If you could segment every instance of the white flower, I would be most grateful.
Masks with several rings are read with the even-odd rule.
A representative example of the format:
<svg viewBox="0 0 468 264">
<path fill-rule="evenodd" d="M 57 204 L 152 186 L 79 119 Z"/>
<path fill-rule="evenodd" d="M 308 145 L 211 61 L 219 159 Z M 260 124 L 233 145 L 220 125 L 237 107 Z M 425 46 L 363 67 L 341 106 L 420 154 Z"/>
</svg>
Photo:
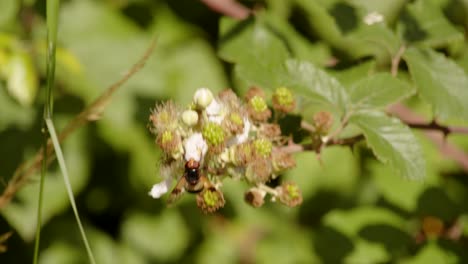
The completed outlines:
<svg viewBox="0 0 468 264">
<path fill-rule="evenodd" d="M 381 14 L 375 11 L 368 13 L 364 18 L 364 23 L 368 25 L 372 25 L 381 22 L 383 22 L 384 18 L 385 17 Z"/>
<path fill-rule="evenodd" d="M 193 99 L 194 103 L 201 109 L 205 109 L 211 103 L 213 99 L 213 95 L 211 91 L 207 88 L 199 88 L 195 93 Z"/>
<path fill-rule="evenodd" d="M 168 178 L 154 185 L 148 194 L 155 199 L 157 199 L 161 197 L 163 195 L 168 192 L 169 189 L 172 182 L 172 178 Z"/>
<path fill-rule="evenodd" d="M 196 111 L 192 110 L 185 110 L 182 114 L 182 119 L 184 123 L 188 126 L 193 126 L 198 123 L 198 114 Z"/>
<path fill-rule="evenodd" d="M 223 109 L 222 105 L 215 100 L 211 100 L 213 101 L 206 107 L 205 112 L 207 116 L 209 121 L 217 124 L 221 124 L 221 123 L 224 118 Z"/>
<path fill-rule="evenodd" d="M 206 142 L 203 138 L 201 133 L 194 133 L 184 142 L 185 156 L 185 160 L 187 161 L 191 159 L 193 159 L 199 163 L 206 153 L 208 149 L 207 143 Z"/>
<path fill-rule="evenodd" d="M 244 125 L 242 134 L 237 135 L 233 137 L 228 140 L 226 145 L 229 147 L 230 146 L 240 144 L 246 142 L 248 138 L 250 130 L 251 130 L 251 124 L 249 120 L 249 119 L 244 117 L 243 120 Z"/>
</svg>

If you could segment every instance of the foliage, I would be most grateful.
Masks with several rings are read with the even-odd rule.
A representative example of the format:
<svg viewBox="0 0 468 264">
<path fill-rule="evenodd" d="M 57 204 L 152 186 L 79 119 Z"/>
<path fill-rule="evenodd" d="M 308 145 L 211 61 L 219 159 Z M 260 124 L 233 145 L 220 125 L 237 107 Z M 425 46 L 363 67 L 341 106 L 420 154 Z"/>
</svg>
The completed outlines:
<svg viewBox="0 0 468 264">
<path fill-rule="evenodd" d="M 72 0 L 61 2 L 56 60 L 56 86 L 54 90 L 54 122 L 58 132 L 93 100 L 101 94 L 140 58 L 153 38 L 157 37 L 156 48 L 144 67 L 106 101 L 98 120 L 75 131 L 61 144 L 76 200 L 97 263 L 202 263 L 237 262 L 306 263 L 467 262 L 468 213 L 464 205 L 468 202 L 467 160 L 468 92 L 468 46 L 465 37 L 468 26 L 468 5 L 465 1 L 437 0 L 395 1 L 345 0 L 238 1 L 254 13 L 241 21 L 232 13 L 210 9 L 210 1 L 106 1 Z M 175 206 L 167 208 L 164 200 L 154 200 L 147 194 L 154 183 L 163 179 L 159 169 L 163 153 L 148 129 L 150 109 L 169 99 L 184 108 L 192 102 L 192 96 L 199 87 L 208 87 L 215 93 L 230 86 L 241 98 L 253 86 L 262 87 L 271 110 L 280 103 L 279 92 L 285 86 L 295 97 L 294 111 L 272 117 L 281 127 L 282 135 L 291 139 L 282 145 L 293 153 L 297 166 L 267 183 L 272 188 L 285 184 L 301 190 L 303 203 L 293 209 L 269 202 L 257 209 L 244 202 L 245 183 L 224 179 L 225 207 L 211 215 L 204 215 L 196 207 L 196 196 L 184 195 Z M 45 87 L 46 30 L 45 1 L 0 1 L 0 177 L 7 184 L 22 161 L 30 161 L 41 145 L 41 110 L 46 100 Z M 56 161 L 50 164 L 44 186 L 40 263 L 84 263 L 86 256 Z M 10 201 L 1 206 L 0 229 L 1 263 L 20 263 L 32 261 L 40 171 L 35 171 Z"/>
</svg>

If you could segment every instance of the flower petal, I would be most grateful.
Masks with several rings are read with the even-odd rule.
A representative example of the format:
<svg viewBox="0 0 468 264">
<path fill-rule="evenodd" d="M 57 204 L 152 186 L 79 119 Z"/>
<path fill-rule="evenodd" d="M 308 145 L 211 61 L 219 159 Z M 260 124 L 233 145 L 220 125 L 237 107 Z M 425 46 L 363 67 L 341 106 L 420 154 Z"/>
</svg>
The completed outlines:
<svg viewBox="0 0 468 264">
<path fill-rule="evenodd" d="M 148 194 L 155 199 L 157 199 L 161 197 L 163 195 L 168 192 L 172 179 L 167 179 L 165 180 L 160 182 L 154 185 Z"/>
<path fill-rule="evenodd" d="M 185 160 L 187 161 L 191 159 L 196 160 L 194 161 L 200 162 L 206 153 L 208 149 L 208 146 L 201 133 L 194 133 L 186 140 L 184 144 L 185 154 Z"/>
</svg>

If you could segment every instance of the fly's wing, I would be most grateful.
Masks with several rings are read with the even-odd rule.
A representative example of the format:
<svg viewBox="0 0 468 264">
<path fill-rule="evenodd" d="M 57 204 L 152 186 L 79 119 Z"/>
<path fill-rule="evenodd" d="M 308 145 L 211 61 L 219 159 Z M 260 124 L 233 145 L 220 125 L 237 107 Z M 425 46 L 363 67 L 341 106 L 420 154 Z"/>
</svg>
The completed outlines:
<svg viewBox="0 0 468 264">
<path fill-rule="evenodd" d="M 182 176 L 179 180 L 174 188 L 171 192 L 168 198 L 167 202 L 168 206 L 170 206 L 172 205 L 180 199 L 185 191 L 186 180 L 184 176 Z"/>
</svg>

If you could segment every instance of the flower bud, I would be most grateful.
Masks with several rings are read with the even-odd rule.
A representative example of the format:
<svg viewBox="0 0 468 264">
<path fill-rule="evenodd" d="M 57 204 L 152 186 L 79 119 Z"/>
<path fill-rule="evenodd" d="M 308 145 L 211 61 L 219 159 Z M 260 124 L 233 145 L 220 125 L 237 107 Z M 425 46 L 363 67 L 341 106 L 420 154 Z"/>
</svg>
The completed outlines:
<svg viewBox="0 0 468 264">
<path fill-rule="evenodd" d="M 331 127 L 333 123 L 333 116 L 328 112 L 324 111 L 320 111 L 315 114 L 313 118 L 315 127 L 318 134 L 322 135 L 327 134 Z"/>
<path fill-rule="evenodd" d="M 198 108 L 203 109 L 205 109 L 211 103 L 213 99 L 213 95 L 211 91 L 209 89 L 205 88 L 199 88 L 195 93 L 193 99 L 194 103 L 196 104 Z"/>
<path fill-rule="evenodd" d="M 182 121 L 188 126 L 193 126 L 197 124 L 198 122 L 198 114 L 196 111 L 192 110 L 185 110 L 182 114 Z"/>
<path fill-rule="evenodd" d="M 264 200 L 266 193 L 266 192 L 258 188 L 251 188 L 250 190 L 245 193 L 244 198 L 245 201 L 252 206 L 256 208 L 260 207 L 264 204 Z"/>
<path fill-rule="evenodd" d="M 222 103 L 230 109 L 233 110 L 233 109 L 236 110 L 240 109 L 242 107 L 240 99 L 237 96 L 231 89 L 227 89 L 222 91 L 218 94 L 218 97 L 221 103 Z"/>
<path fill-rule="evenodd" d="M 431 238 L 436 238 L 441 236 L 443 232 L 444 228 L 444 224 L 442 220 L 436 217 L 432 216 L 428 216 L 423 218 L 422 223 L 422 230 L 426 236 L 426 237 Z"/>
</svg>

